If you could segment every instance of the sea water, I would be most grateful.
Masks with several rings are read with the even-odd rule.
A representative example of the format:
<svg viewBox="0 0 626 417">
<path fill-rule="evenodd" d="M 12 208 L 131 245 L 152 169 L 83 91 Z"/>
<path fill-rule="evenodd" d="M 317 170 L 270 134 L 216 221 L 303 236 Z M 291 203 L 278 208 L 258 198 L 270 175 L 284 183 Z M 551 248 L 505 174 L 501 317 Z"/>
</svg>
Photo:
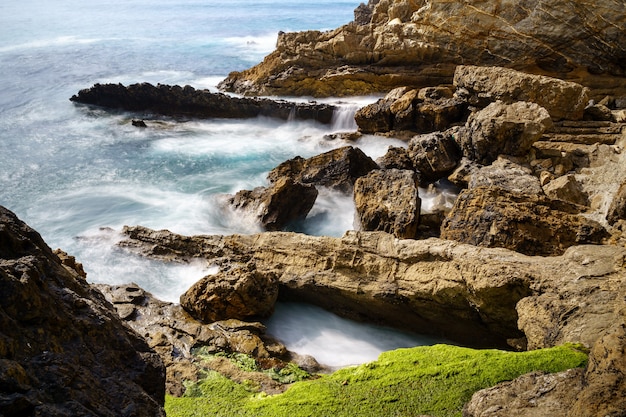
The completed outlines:
<svg viewBox="0 0 626 417">
<path fill-rule="evenodd" d="M 274 48 L 278 32 L 334 28 L 351 21 L 358 1 L 200 0 L 55 0 L 23 0 L 0 3 L 0 202 L 41 233 L 49 246 L 62 248 L 83 263 L 90 282 L 119 283 L 136 282 L 164 300 L 177 301 L 180 294 L 209 271 L 207 264 L 169 265 L 132 256 L 116 247 L 123 225 L 139 225 L 186 234 L 254 233 L 261 230 L 253 220 L 231 212 L 222 205 L 224 195 L 266 184 L 266 173 L 278 164 L 297 155 L 307 157 L 348 144 L 359 146 L 374 159 L 384 153 L 389 145 L 404 146 L 391 140 L 367 137 L 355 143 L 327 139 L 327 133 L 355 129 L 352 115 L 356 108 L 375 99 L 370 97 L 342 100 L 342 109 L 331 126 L 308 122 L 286 122 L 268 119 L 240 120 L 175 120 L 94 108 L 69 102 L 71 95 L 96 83 L 129 83 L 142 82 L 188 85 L 212 90 L 230 71 L 246 69 L 261 61 Z M 339 236 L 353 227 L 354 207 L 351 198 L 322 189 L 318 201 L 299 231 L 312 234 Z M 131 125 L 132 118 L 145 118 L 149 128 L 140 129 Z M 351 363 L 362 361 L 364 356 L 357 355 L 342 362 Z M 329 347 L 319 346 L 319 350 L 333 355 Z M 278 313 L 273 322 L 274 330 L 280 317 Z"/>
</svg>

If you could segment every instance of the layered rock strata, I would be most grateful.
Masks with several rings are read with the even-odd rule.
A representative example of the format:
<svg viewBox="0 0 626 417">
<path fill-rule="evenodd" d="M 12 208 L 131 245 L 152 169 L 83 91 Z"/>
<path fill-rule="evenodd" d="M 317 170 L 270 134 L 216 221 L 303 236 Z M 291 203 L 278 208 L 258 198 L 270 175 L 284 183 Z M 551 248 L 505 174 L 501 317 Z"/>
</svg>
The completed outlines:
<svg viewBox="0 0 626 417">
<path fill-rule="evenodd" d="M 592 95 L 599 97 L 609 94 L 625 95 L 626 89 L 626 50 L 621 40 L 626 34 L 626 6 L 620 2 L 604 0 L 598 2 L 533 0 L 524 2 L 437 0 L 382 0 L 358 7 L 354 22 L 328 32 L 313 31 L 279 34 L 276 49 L 258 65 L 245 71 L 232 73 L 219 86 L 224 89 L 244 94 L 267 95 L 337 96 L 387 92 L 398 86 L 422 87 L 451 83 L 456 65 L 502 66 L 577 82 L 592 89 Z"/>
<path fill-rule="evenodd" d="M 416 240 L 397 240 L 391 235 L 378 232 L 349 232 L 342 238 L 318 237 L 280 232 L 246 236 L 208 236 L 186 237 L 163 231 L 152 231 L 139 226 L 123 230 L 128 237 L 121 245 L 150 257 L 181 261 L 192 258 L 208 259 L 227 269 L 237 264 L 253 262 L 257 270 L 275 273 L 279 279 L 280 296 L 314 303 L 337 313 L 360 320 L 379 322 L 424 333 L 436 334 L 475 346 L 504 346 L 507 340 L 523 338 L 525 334 L 518 329 L 516 306 L 522 299 L 547 292 L 558 294 L 564 282 L 584 281 L 578 287 L 581 293 L 624 278 L 623 265 L 618 261 L 624 254 L 624 249 L 608 246 L 577 246 L 566 251 L 564 255 L 549 258 L 531 257 L 503 249 L 487 249 L 438 239 Z M 581 342 L 577 335 L 563 337 L 558 340 Z M 613 310 L 611 302 L 604 302 L 600 308 L 609 312 Z M 591 334 L 584 342 L 591 344 L 596 340 Z M 556 270 L 564 272 L 555 277 Z M 581 314 L 588 310 L 582 307 Z"/>
<path fill-rule="evenodd" d="M 212 93 L 208 90 L 197 90 L 190 86 L 172 86 L 160 84 L 154 86 L 148 83 L 141 83 L 127 86 L 120 84 L 96 84 L 90 88 L 81 90 L 69 99 L 74 102 L 130 111 L 155 113 L 160 115 L 202 118 L 251 118 L 261 116 L 277 118 L 285 120 L 298 119 L 314 120 L 327 124 L 331 123 L 335 107 L 331 105 L 312 103 L 299 103 L 266 99 L 244 98 L 238 98 L 219 93 Z"/>
<path fill-rule="evenodd" d="M 102 294 L 86 282 L 79 267 L 71 257 L 63 256 L 67 261 L 63 263 L 44 242 L 38 233 L 23 223 L 7 209 L 0 207 L 0 416 L 164 416 L 165 369 L 161 360 L 142 338 L 124 324 Z"/>
</svg>

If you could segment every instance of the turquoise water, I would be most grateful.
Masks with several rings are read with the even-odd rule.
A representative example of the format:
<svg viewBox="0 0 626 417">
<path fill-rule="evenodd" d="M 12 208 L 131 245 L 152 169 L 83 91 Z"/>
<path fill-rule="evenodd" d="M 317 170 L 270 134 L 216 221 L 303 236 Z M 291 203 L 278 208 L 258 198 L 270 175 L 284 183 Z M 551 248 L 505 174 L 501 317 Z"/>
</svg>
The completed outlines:
<svg viewBox="0 0 626 417">
<path fill-rule="evenodd" d="M 212 89 L 231 71 L 245 69 L 261 61 L 274 48 L 278 31 L 335 28 L 352 20 L 357 1 L 301 1 L 101 0 L 83 1 L 73 0 L 1 2 L 0 8 L 0 205 L 6 206 L 43 235 L 52 248 L 61 247 L 82 262 L 91 282 L 119 283 L 136 282 L 162 299 L 177 301 L 179 295 L 208 271 L 208 264 L 172 266 L 133 257 L 115 247 L 123 225 L 140 225 L 187 234 L 209 234 L 249 233 L 261 230 L 252 219 L 230 211 L 222 203 L 224 194 L 264 185 L 266 173 L 280 162 L 298 155 L 307 157 L 347 144 L 323 139 L 330 132 L 356 129 L 348 116 L 331 126 L 260 119 L 244 121 L 232 120 L 178 121 L 93 108 L 70 103 L 69 96 L 96 83 L 113 82 L 131 83 L 144 82 L 188 85 Z M 351 198 L 321 190 L 320 198 L 301 230 L 310 234 L 340 235 L 352 227 L 354 207 Z M 368 137 L 356 144 L 374 158 L 383 154 L 392 141 Z M 355 98 L 344 105 L 346 115 L 374 98 Z M 145 117 L 149 129 L 137 129 L 130 124 L 132 117 Z"/>
</svg>

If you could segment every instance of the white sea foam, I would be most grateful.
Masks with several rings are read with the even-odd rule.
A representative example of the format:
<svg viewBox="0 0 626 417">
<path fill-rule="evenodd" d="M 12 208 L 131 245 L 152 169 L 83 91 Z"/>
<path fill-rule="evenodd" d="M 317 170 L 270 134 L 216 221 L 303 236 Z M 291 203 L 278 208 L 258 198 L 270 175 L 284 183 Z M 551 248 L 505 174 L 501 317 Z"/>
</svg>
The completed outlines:
<svg viewBox="0 0 626 417">
<path fill-rule="evenodd" d="M 278 302 L 276 306 L 275 312 L 266 322 L 268 334 L 272 335 L 285 344 L 288 349 L 298 353 L 315 357 L 318 362 L 331 367 L 341 367 L 363 363 L 375 360 L 383 351 L 406 347 L 410 347 L 436 343 L 437 339 L 401 332 L 388 328 L 350 321 L 342 318 L 323 309 L 311 305 L 299 303 L 284 303 Z"/>
<path fill-rule="evenodd" d="M 104 41 L 107 39 L 93 38 L 82 38 L 75 36 L 61 36 L 50 39 L 42 39 L 34 40 L 18 44 L 4 46 L 0 47 L 0 53 L 13 52 L 22 50 L 69 46 L 74 45 L 80 45 L 91 44 Z"/>
</svg>

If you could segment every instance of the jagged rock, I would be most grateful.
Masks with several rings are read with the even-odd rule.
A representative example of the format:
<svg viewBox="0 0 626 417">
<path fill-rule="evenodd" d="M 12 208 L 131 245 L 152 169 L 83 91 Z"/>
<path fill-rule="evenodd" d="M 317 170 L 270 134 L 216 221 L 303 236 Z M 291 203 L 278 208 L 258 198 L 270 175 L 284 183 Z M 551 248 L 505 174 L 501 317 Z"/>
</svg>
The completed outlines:
<svg viewBox="0 0 626 417">
<path fill-rule="evenodd" d="M 411 131 L 419 133 L 426 133 L 445 130 L 465 117 L 467 106 L 466 102 L 453 97 L 447 97 L 443 89 L 439 90 L 432 89 L 426 90 L 418 90 L 401 87 L 395 89 L 379 100 L 358 110 L 355 115 L 355 120 L 361 133 L 384 133 L 392 131 Z"/>
<path fill-rule="evenodd" d="M 468 188 L 489 187 L 493 187 L 511 192 L 534 195 L 542 195 L 543 191 L 538 178 L 533 175 L 531 169 L 520 164 L 508 157 L 500 157 L 489 166 L 474 169 L 469 176 Z"/>
<path fill-rule="evenodd" d="M 466 188 L 470 181 L 472 176 L 475 172 L 483 167 L 482 165 L 465 157 L 462 157 L 453 171 L 447 178 L 451 183 L 458 187 L 462 188 Z"/>
<path fill-rule="evenodd" d="M 512 104 L 507 104 L 497 101 L 470 116 L 464 128 L 460 129 L 456 139 L 463 150 L 463 155 L 482 164 L 489 164 L 502 154 L 516 156 L 523 156 L 528 153 L 534 143 L 541 138 L 543 132 L 552 126 L 552 121 L 547 111 L 536 104 L 525 102 L 516 102 Z"/>
<path fill-rule="evenodd" d="M 431 181 L 435 181 L 446 176 L 456 167 L 462 156 L 461 151 L 454 138 L 456 129 L 451 129 L 445 132 L 436 132 L 428 134 L 415 136 L 409 143 L 408 152 L 414 166 L 425 180 Z"/>
<path fill-rule="evenodd" d="M 285 177 L 279 179 L 268 187 L 258 187 L 251 191 L 247 190 L 240 191 L 233 197 L 229 199 L 229 203 L 236 209 L 252 211 L 266 230 L 281 230 L 290 222 L 305 218 L 313 206 L 318 194 L 317 190 L 313 185 L 294 182 L 291 178 Z"/>
<path fill-rule="evenodd" d="M 281 178 L 291 178 L 297 182 L 319 186 L 323 186 L 342 191 L 348 194 L 352 193 L 354 181 L 360 177 L 375 169 L 378 169 L 378 165 L 358 148 L 348 146 L 335 149 L 307 159 L 296 157 L 279 165 L 268 174 L 269 182 L 276 183 Z"/>
<path fill-rule="evenodd" d="M 584 206 L 589 206 L 589 200 L 587 195 L 584 191 L 581 184 L 577 180 L 574 175 L 566 175 L 557 178 L 551 181 L 543 187 L 545 194 L 551 198 L 563 200 L 572 203 Z"/>
<path fill-rule="evenodd" d="M 275 51 L 256 66 L 245 71 L 231 73 L 219 86 L 224 89 L 246 94 L 319 96 L 356 95 L 388 91 L 399 86 L 423 87 L 451 83 L 456 65 L 506 66 L 527 72 L 574 80 L 595 90 L 594 95 L 601 98 L 609 94 L 622 96 L 626 85 L 624 58 L 626 54 L 621 41 L 626 35 L 626 5 L 610 0 L 599 0 L 591 7 L 584 1 L 563 1 L 531 0 L 516 5 L 490 1 L 469 4 L 460 0 L 443 0 L 423 1 L 389 0 L 370 4 L 365 8 L 373 8 L 371 18 L 367 17 L 328 32 L 313 31 L 294 33 L 280 33 Z"/>
<path fill-rule="evenodd" d="M 284 345 L 267 336 L 265 326 L 257 322 L 245 322 L 233 319 L 206 324 L 194 319 L 178 304 L 161 301 L 135 284 L 119 285 L 98 284 L 96 286 L 114 306 L 123 320 L 139 334 L 143 335 L 147 342 L 161 357 L 167 369 L 167 377 L 166 390 L 170 395 L 181 396 L 185 390 L 183 384 L 185 380 L 196 381 L 203 368 L 192 353 L 200 347 L 210 353 L 228 353 L 237 352 L 251 355 L 260 364 L 270 361 L 273 365 L 278 360 L 291 358 Z M 262 389 L 269 393 L 283 391 L 280 387 L 270 379 L 262 382 Z"/>
<path fill-rule="evenodd" d="M 488 102 L 501 101 L 508 104 L 520 101 L 535 103 L 544 108 L 554 120 L 566 119 L 571 120 L 579 120 L 583 118 L 583 113 L 589 99 L 585 88 L 579 84 L 549 77 L 533 75 L 501 67 L 482 67 L 461 65 L 456 68 L 454 78 L 454 84 L 456 88 L 465 90 L 470 94 L 469 102 Z"/>
<path fill-rule="evenodd" d="M 381 169 L 389 169 L 410 170 L 414 170 L 413 162 L 409 156 L 407 148 L 390 146 L 385 154 L 376 161 Z"/>
<path fill-rule="evenodd" d="M 181 306 L 193 317 L 206 323 L 230 319 L 242 319 L 267 316 L 272 312 L 278 296 L 278 283 L 276 275 L 272 273 L 257 271 L 252 264 L 206 276 L 197 282 L 180 297 Z"/>
<path fill-rule="evenodd" d="M 201 118 L 250 118 L 260 116 L 274 117 L 285 120 L 292 119 L 311 119 L 327 124 L 331 123 L 335 107 L 327 104 L 307 103 L 300 103 L 254 98 L 238 98 L 219 93 L 212 93 L 208 90 L 197 90 L 190 86 L 181 87 L 177 85 L 172 86 L 160 84 L 154 86 L 148 83 L 141 83 L 127 86 L 120 84 L 95 84 L 92 88 L 82 90 L 76 95 L 72 96 L 70 100 L 74 102 L 132 111 L 148 112 L 172 116 L 185 116 Z"/>
<path fill-rule="evenodd" d="M 618 190 L 614 196 L 610 204 L 606 217 L 607 222 L 612 225 L 616 223 L 620 220 L 626 220 L 626 181 L 620 185 Z"/>
<path fill-rule="evenodd" d="M 547 256 L 561 254 L 568 247 L 579 244 L 598 244 L 608 237 L 608 231 L 598 223 L 581 216 L 576 206 L 559 200 L 553 200 L 541 195 L 513 192 L 491 187 L 477 187 L 460 192 L 454 207 L 442 225 L 441 237 L 478 246 L 506 248 L 530 255 L 542 255 Z"/>
<path fill-rule="evenodd" d="M 362 229 L 368 231 L 384 231 L 390 233 L 399 238 L 416 238 L 420 217 L 420 211 L 421 201 L 418 194 L 419 179 L 416 173 L 411 170 L 403 170 L 392 169 L 388 170 L 375 170 L 360 178 L 355 182 L 354 193 L 356 208 Z"/>
<path fill-rule="evenodd" d="M 162 361 L 140 336 L 125 326 L 101 293 L 90 286 L 74 267 L 64 265 L 35 231 L 22 222 L 7 209 L 0 206 L 0 338 L 0 416 L 65 416 L 88 415 L 113 416 L 164 416 L 165 370 Z"/>
</svg>

